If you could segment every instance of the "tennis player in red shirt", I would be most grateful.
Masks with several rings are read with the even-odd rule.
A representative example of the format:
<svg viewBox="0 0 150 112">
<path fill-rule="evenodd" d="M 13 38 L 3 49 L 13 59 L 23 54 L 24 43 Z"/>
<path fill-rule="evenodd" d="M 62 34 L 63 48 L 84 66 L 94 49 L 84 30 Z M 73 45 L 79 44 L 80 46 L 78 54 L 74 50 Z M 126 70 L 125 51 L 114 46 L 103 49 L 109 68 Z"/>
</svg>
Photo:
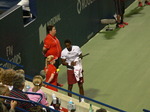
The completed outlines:
<svg viewBox="0 0 150 112">
<path fill-rule="evenodd" d="M 56 30 L 55 26 L 51 25 L 50 25 L 48 26 L 47 27 L 47 33 L 48 33 L 45 39 L 44 40 L 43 53 L 45 57 L 48 57 L 49 55 L 53 55 L 56 60 L 56 61 L 55 65 L 57 69 L 59 65 L 59 60 L 61 53 L 62 49 L 59 41 L 56 36 Z"/>
</svg>

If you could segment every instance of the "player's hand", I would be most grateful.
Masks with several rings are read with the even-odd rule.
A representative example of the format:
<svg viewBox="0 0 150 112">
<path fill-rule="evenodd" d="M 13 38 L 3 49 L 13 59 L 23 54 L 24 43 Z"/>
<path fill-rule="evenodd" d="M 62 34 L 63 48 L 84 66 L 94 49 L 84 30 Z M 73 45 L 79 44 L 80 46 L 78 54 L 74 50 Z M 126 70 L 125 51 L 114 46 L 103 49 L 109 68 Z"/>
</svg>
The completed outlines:
<svg viewBox="0 0 150 112">
<path fill-rule="evenodd" d="M 67 68 L 74 69 L 74 67 L 73 66 L 67 65 Z"/>
<path fill-rule="evenodd" d="M 72 61 L 71 64 L 71 66 L 75 66 L 76 64 L 76 62 Z"/>
</svg>

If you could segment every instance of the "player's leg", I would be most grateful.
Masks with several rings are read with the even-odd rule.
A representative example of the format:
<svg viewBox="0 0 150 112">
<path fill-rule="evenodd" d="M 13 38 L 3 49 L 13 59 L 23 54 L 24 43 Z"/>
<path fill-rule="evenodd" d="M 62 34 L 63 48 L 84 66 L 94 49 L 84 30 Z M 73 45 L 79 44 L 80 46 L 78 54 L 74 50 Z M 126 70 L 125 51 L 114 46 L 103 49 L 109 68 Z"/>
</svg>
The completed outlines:
<svg viewBox="0 0 150 112">
<path fill-rule="evenodd" d="M 68 86 L 68 90 L 71 91 L 72 91 L 73 85 L 73 84 L 77 83 L 77 82 L 74 75 L 74 70 L 67 70 L 67 74 Z M 72 97 L 72 94 L 70 93 L 68 93 L 68 96 Z"/>
<path fill-rule="evenodd" d="M 80 95 L 83 95 L 84 97 L 84 89 L 83 84 L 84 80 L 83 82 L 83 77 L 81 77 L 79 82 L 78 83 L 79 91 Z M 78 99 L 82 102 L 84 102 L 84 98 L 80 98 Z"/>
<path fill-rule="evenodd" d="M 125 2 L 123 0 L 121 3 L 120 1 L 120 6 L 121 6 L 120 10 L 121 22 L 120 23 L 124 25 L 128 25 L 128 23 L 126 22 L 124 22 L 124 18 L 125 8 Z"/>
<path fill-rule="evenodd" d="M 115 18 L 117 18 L 116 23 L 117 21 L 116 27 L 119 28 L 117 27 L 122 28 L 125 26 L 122 24 L 121 23 L 121 18 L 120 14 L 121 8 L 120 0 L 114 0 L 115 8 L 117 17 Z"/>
<path fill-rule="evenodd" d="M 73 85 L 74 84 L 68 84 L 68 90 L 71 91 L 72 91 Z M 68 96 L 72 97 L 72 94 L 68 92 Z"/>
</svg>

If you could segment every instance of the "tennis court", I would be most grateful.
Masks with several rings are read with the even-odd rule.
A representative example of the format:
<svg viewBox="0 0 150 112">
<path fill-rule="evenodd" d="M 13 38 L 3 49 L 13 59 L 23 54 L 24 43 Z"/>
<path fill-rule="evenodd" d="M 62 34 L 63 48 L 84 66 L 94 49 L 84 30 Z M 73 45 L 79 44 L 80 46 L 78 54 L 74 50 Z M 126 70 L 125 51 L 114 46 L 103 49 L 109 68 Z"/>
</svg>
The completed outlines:
<svg viewBox="0 0 150 112">
<path fill-rule="evenodd" d="M 129 112 L 142 112 L 143 108 L 150 110 L 149 101 L 150 103 L 150 89 L 149 85 L 150 77 L 150 23 L 150 6 L 146 6 L 141 8 L 137 8 L 137 1 L 135 1 L 126 11 L 125 17 L 125 21 L 130 24 L 124 28 L 115 30 L 110 32 L 100 32 L 96 34 L 93 38 L 82 47 L 83 54 L 90 53 L 90 55 L 86 56 L 83 60 L 84 74 L 85 84 L 84 82 L 85 96 L 86 96 L 107 104 L 114 106 Z M 67 89 L 66 74 L 66 68 L 61 66 L 61 70 L 59 74 L 59 82 L 63 83 L 65 88 Z M 73 92 L 78 92 L 78 85 L 74 85 Z M 114 25 L 111 26 L 114 27 Z"/>
</svg>

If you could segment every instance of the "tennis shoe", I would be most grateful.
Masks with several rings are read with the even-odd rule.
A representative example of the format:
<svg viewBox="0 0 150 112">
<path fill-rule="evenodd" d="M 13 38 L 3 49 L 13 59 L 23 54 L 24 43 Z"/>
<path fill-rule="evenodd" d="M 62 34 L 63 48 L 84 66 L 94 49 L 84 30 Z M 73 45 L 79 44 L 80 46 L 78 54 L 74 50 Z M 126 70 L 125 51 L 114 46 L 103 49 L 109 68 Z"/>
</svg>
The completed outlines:
<svg viewBox="0 0 150 112">
<path fill-rule="evenodd" d="M 146 5 L 150 5 L 150 2 L 146 1 L 145 2 Z"/>
<path fill-rule="evenodd" d="M 124 25 L 122 24 L 118 24 L 119 29 L 120 28 L 124 28 Z"/>
<path fill-rule="evenodd" d="M 124 25 L 128 25 L 128 23 L 127 22 L 123 22 Z"/>
</svg>

